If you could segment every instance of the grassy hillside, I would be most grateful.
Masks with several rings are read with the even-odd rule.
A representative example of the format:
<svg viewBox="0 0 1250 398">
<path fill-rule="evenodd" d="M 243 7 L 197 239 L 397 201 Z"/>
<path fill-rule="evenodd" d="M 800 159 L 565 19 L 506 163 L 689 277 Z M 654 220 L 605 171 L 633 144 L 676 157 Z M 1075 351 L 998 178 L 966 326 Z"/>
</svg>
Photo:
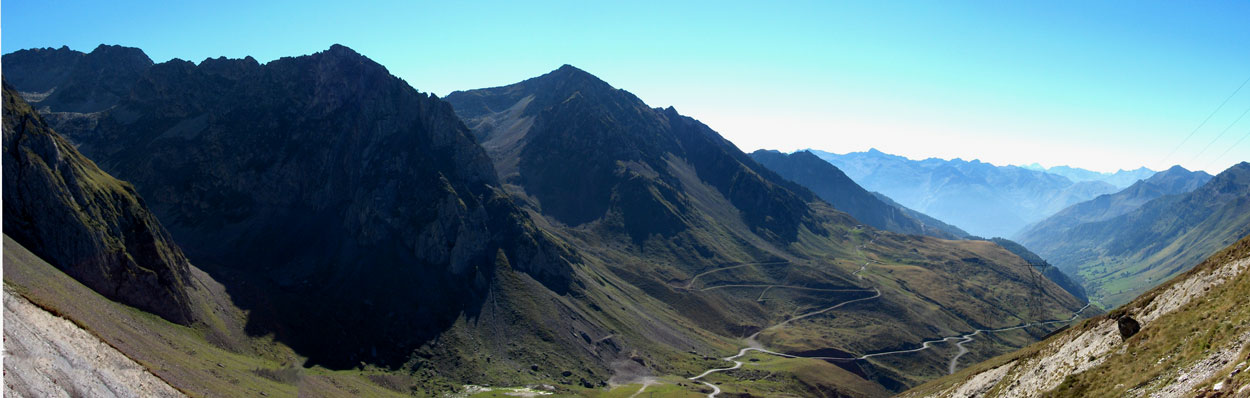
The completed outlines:
<svg viewBox="0 0 1250 398">
<path fill-rule="evenodd" d="M 926 384 L 907 392 L 902 396 L 959 396 L 962 392 L 977 391 L 986 396 L 1138 396 L 1158 393 L 1167 396 L 1196 396 L 1214 391 L 1219 383 L 1219 393 L 1245 395 L 1250 384 L 1250 373 L 1244 372 L 1250 356 L 1250 312 L 1244 305 L 1250 289 L 1250 238 L 1245 238 L 1220 251 L 1193 268 L 1158 286 L 1102 317 L 1091 319 L 1022 350 L 978 364 L 955 374 Z M 1125 337 L 1116 320 L 1130 318 L 1139 323 L 1141 331 Z"/>
</svg>

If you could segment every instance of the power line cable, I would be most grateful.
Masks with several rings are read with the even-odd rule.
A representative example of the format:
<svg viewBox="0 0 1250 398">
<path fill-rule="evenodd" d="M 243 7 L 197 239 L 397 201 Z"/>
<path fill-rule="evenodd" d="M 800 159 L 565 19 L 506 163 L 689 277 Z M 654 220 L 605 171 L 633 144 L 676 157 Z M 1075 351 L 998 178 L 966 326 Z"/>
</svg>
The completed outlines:
<svg viewBox="0 0 1250 398">
<path fill-rule="evenodd" d="M 1191 161 L 1191 163 L 1196 160 L 1228 131 L 1243 119 L 1250 111 L 1250 107 L 1249 107 L 1239 115 L 1240 116 L 1224 129 L 1210 142 L 1201 150 L 1197 153 Z"/>
<path fill-rule="evenodd" d="M 1244 141 L 1245 141 L 1247 137 L 1250 137 L 1250 130 L 1248 130 L 1247 133 L 1242 136 L 1238 141 L 1226 148 L 1226 150 L 1218 156 L 1213 159 L 1213 161 L 1217 161 L 1223 158 L 1223 156 L 1227 155 L 1229 151 L 1236 147 Z M 1249 158 L 1245 160 L 1250 160 Z"/>
<path fill-rule="evenodd" d="M 1218 107 L 1213 111 L 1193 130 L 1189 134 L 1186 138 L 1171 151 L 1168 155 L 1163 158 L 1162 164 L 1167 165 L 1166 161 L 1170 159 L 1180 147 L 1184 145 L 1189 140 L 1216 114 L 1236 95 L 1250 82 L 1250 77 L 1248 77 L 1234 92 L 1224 99 Z"/>
</svg>

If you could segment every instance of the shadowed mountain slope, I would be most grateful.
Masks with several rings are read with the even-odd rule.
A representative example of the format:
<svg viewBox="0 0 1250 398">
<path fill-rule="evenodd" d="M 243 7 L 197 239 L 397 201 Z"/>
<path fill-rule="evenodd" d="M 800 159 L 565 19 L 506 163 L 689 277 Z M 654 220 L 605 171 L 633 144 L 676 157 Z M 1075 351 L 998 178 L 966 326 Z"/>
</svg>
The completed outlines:
<svg viewBox="0 0 1250 398">
<path fill-rule="evenodd" d="M 190 280 L 190 264 L 146 206 L 132 186 L 111 177 L 82 155 L 68 142 L 52 131 L 38 114 L 12 90 L 6 81 L 3 90 L 4 233 L 71 276 L 111 299 L 123 302 L 181 324 L 191 324 L 205 317 L 192 298 L 196 291 Z"/>
<path fill-rule="evenodd" d="M 3 55 L 2 61 L 5 77 L 37 108 L 49 107 L 61 112 L 94 112 L 108 109 L 127 97 L 132 84 L 154 63 L 140 49 L 113 45 L 101 45 L 89 53 L 77 52 L 66 47 L 22 50 Z"/>
<path fill-rule="evenodd" d="M 271 331 L 317 361 L 344 367 L 368 360 L 394 365 L 405 362 L 412 350 L 450 325 L 464 311 L 474 312 L 486 295 L 500 252 L 516 267 L 557 292 L 568 291 L 575 254 L 538 233 L 495 185 L 495 176 L 488 159 L 445 103 L 415 91 L 381 66 L 345 47 L 335 46 L 325 52 L 259 64 L 252 60 L 208 59 L 198 65 L 178 60 L 152 66 L 134 83 L 127 99 L 69 130 L 74 140 L 106 169 L 135 183 L 194 262 L 222 277 L 253 316 L 249 321 L 254 332 Z"/>
<path fill-rule="evenodd" d="M 689 200 L 677 197 L 684 177 L 694 177 L 706 183 L 740 212 L 741 218 L 752 231 L 776 244 L 795 241 L 800 226 L 818 230 L 805 204 L 813 194 L 791 183 L 785 182 L 751 160 L 703 124 L 678 114 L 674 109 L 652 109 L 630 93 L 614 88 L 585 71 L 566 65 L 549 74 L 504 87 L 453 93 L 447 96 L 493 158 L 503 182 L 523 188 L 526 197 L 552 219 L 566 225 L 577 226 L 605 218 L 610 208 L 621 212 L 618 225 L 638 243 L 652 234 L 665 235 L 675 232 L 691 213 Z M 696 176 L 681 176 L 682 171 L 695 172 Z M 672 161 L 679 170 L 669 167 Z"/>
</svg>

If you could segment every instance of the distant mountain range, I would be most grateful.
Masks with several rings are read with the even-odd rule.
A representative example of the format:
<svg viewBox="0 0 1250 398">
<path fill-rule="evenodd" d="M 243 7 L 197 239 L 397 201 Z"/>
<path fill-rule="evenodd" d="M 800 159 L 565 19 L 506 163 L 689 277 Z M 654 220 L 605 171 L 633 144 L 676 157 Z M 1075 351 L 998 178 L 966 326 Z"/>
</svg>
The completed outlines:
<svg viewBox="0 0 1250 398">
<path fill-rule="evenodd" d="M 1065 271 L 1082 280 L 1092 298 L 1108 306 L 1118 305 L 1188 269 L 1213 253 L 1250 233 L 1250 163 L 1241 162 L 1213 177 L 1203 171 L 1192 172 L 1176 166 L 1118 192 L 1074 205 L 1030 227 L 1018 236 L 1020 242 Z"/>
<path fill-rule="evenodd" d="M 1053 238 L 1068 234 L 1072 228 L 1084 223 L 1101 221 L 1125 214 L 1141 207 L 1145 203 L 1162 196 L 1182 194 L 1192 191 L 1209 181 L 1213 176 L 1201 171 L 1191 172 L 1179 166 L 1174 166 L 1147 179 L 1139 181 L 1131 186 L 1116 193 L 1101 195 L 1088 201 L 1075 204 L 1025 229 L 1016 237 L 1021 241 L 1045 250 L 1050 255 L 1049 243 L 1054 244 Z"/>
<path fill-rule="evenodd" d="M 916 160 L 872 150 L 865 152 L 837 154 L 816 150 L 809 151 L 836 166 L 867 190 L 880 192 L 907 207 L 960 227 L 974 235 L 990 237 L 1011 237 L 1026 226 L 1073 204 L 1116 191 L 1116 187 L 1104 181 L 1074 182 L 1066 177 L 1015 166 L 998 166 L 977 161 L 930 159 Z"/>
<path fill-rule="evenodd" d="M 967 232 L 923 214 L 906 208 L 881 195 L 866 191 L 835 166 L 806 151 L 784 154 L 777 151 L 759 150 L 750 154 L 753 159 L 784 177 L 806 187 L 831 204 L 837 209 L 848 213 L 860 221 L 877 228 L 894 232 L 908 234 L 927 235 L 945 239 L 957 239 L 967 237 Z"/>
<path fill-rule="evenodd" d="M 759 150 L 751 154 L 752 158 L 783 176 L 812 190 L 839 210 L 846 211 L 858 220 L 874 227 L 899 233 L 925 235 L 946 239 L 958 239 L 975 238 L 960 229 L 918 212 L 905 208 L 879 193 L 869 193 L 849 178 L 836 167 L 807 151 L 799 151 L 788 155 L 777 151 Z M 1087 300 L 1086 293 L 1081 285 L 1040 257 L 1019 244 L 1003 238 L 993 238 L 992 241 L 1025 260 L 1049 279 L 1082 301 Z"/>
<path fill-rule="evenodd" d="M 1113 173 L 1100 172 L 1067 166 L 1056 166 L 1048 168 L 1044 167 L 1036 163 L 1019 166 L 1028 169 L 1035 170 L 1063 176 L 1075 182 L 1098 181 L 1106 182 L 1118 188 L 1124 188 L 1136 182 L 1150 177 L 1158 172 L 1142 167 L 1131 170 L 1119 170 Z"/>
</svg>

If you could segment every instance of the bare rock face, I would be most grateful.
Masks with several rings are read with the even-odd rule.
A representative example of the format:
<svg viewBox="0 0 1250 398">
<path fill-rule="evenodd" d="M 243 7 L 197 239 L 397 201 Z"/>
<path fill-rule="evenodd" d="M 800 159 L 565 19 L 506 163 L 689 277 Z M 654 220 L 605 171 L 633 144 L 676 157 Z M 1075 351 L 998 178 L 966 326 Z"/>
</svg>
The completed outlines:
<svg viewBox="0 0 1250 398">
<path fill-rule="evenodd" d="M 1117 319 L 1118 330 L 1123 340 L 1127 340 L 1128 339 L 1140 331 L 1141 327 L 1140 323 L 1127 314 Z"/>
<path fill-rule="evenodd" d="M 4 232 L 42 258 L 108 298 L 151 312 L 176 323 L 189 324 L 195 320 L 189 294 L 189 263 L 131 185 L 109 176 L 81 154 L 69 143 L 50 129 L 41 117 L 5 83 L 3 91 L 3 164 Z"/>
</svg>

